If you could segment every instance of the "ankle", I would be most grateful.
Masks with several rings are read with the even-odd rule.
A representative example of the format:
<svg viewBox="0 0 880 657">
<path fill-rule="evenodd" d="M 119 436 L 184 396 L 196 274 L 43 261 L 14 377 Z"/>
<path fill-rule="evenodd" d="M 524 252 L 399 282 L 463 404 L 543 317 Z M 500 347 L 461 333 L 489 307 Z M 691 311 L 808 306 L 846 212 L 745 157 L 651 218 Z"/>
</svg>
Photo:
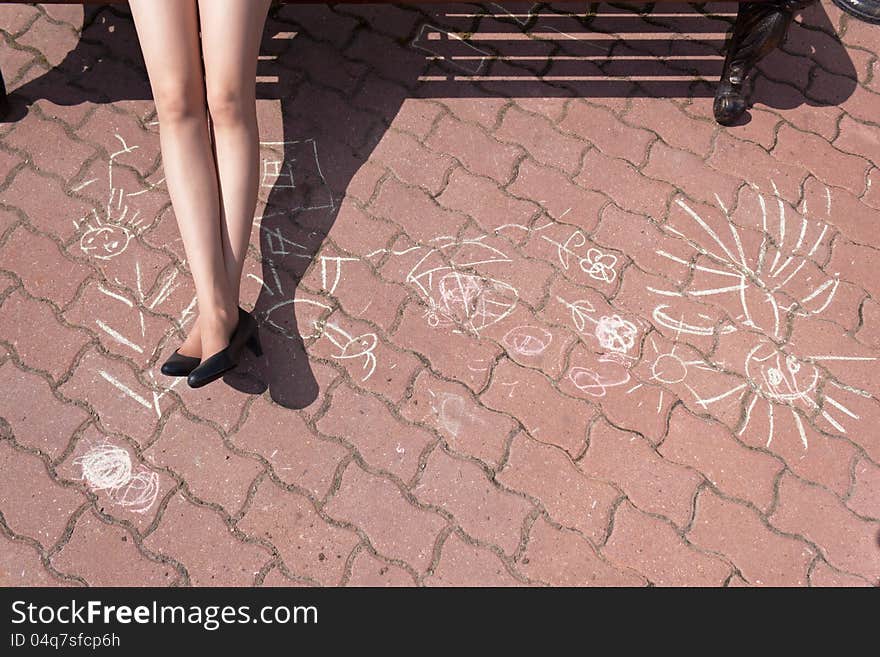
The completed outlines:
<svg viewBox="0 0 880 657">
<path fill-rule="evenodd" d="M 206 306 L 200 313 L 200 322 L 203 324 L 215 324 L 219 323 L 224 324 L 237 320 L 238 310 L 237 306 L 220 305 Z"/>
</svg>

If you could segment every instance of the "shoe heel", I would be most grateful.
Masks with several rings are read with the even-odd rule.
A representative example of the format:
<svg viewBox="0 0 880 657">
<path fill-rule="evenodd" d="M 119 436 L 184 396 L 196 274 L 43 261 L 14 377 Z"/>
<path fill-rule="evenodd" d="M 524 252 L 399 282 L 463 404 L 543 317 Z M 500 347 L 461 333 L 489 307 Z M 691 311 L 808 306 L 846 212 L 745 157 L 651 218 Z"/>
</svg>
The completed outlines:
<svg viewBox="0 0 880 657">
<path fill-rule="evenodd" d="M 247 347 L 252 351 L 255 356 L 260 357 L 263 353 L 258 331 L 258 329 L 255 329 L 251 336 L 248 339 L 246 343 Z"/>
</svg>

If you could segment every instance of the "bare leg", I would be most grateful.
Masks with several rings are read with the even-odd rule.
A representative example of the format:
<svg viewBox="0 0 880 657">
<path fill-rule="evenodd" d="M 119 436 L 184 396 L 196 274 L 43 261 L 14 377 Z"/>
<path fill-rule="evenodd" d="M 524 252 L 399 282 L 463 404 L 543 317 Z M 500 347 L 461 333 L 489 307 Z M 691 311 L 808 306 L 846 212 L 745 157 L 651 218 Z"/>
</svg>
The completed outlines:
<svg viewBox="0 0 880 657">
<path fill-rule="evenodd" d="M 270 0 L 200 0 L 199 7 L 208 106 L 213 132 L 213 145 L 220 186 L 221 235 L 226 272 L 232 296 L 238 304 L 242 271 L 252 230 L 259 184 L 259 135 L 256 114 L 256 74 L 260 44 Z M 200 322 L 198 318 L 187 340 L 197 340 L 201 332 Z"/>
<path fill-rule="evenodd" d="M 226 347 L 237 322 L 237 309 L 227 276 L 222 245 L 220 198 L 215 164 L 209 136 L 206 94 L 200 58 L 196 0 L 129 0 L 157 108 L 164 172 L 189 266 L 193 275 L 200 314 L 199 325 L 201 333 L 197 350 L 189 341 L 179 352 L 189 356 L 210 355 Z"/>
<path fill-rule="evenodd" d="M 234 299 L 238 301 L 244 259 L 251 236 L 259 184 L 259 134 L 256 113 L 256 76 L 259 51 L 270 0 L 199 0 L 199 4 L 208 106 L 214 134 L 214 145 L 221 192 L 222 233 L 226 268 Z"/>
</svg>

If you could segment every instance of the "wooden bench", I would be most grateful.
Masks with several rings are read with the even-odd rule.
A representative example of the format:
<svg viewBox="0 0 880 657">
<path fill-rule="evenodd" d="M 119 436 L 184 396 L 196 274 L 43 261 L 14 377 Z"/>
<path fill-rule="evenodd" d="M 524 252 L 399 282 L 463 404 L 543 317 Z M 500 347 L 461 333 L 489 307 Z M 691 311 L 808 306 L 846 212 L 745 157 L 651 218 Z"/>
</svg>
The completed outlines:
<svg viewBox="0 0 880 657">
<path fill-rule="evenodd" d="M 781 43 L 784 39 L 794 12 L 816 0 L 759 0 L 738 3 L 736 19 L 726 43 L 726 51 L 720 80 L 715 90 L 713 107 L 715 119 L 721 124 L 730 125 L 737 121 L 749 106 L 746 84 L 757 62 Z M 833 0 L 844 9 L 864 20 L 870 21 L 879 16 L 880 0 Z M 44 4 L 118 4 L 126 0 L 99 1 L 95 0 L 48 0 Z M 0 118 L 4 117 L 8 108 L 5 87 L 0 74 Z M 0 0 L 0 3 L 8 3 L 16 0 Z M 414 0 L 424 2 L 428 0 Z"/>
</svg>

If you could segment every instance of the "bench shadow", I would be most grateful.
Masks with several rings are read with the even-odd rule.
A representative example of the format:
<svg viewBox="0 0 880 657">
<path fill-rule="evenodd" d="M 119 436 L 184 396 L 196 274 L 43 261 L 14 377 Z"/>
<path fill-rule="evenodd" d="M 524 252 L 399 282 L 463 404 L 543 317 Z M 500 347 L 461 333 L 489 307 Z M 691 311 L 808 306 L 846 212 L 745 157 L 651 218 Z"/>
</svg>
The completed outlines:
<svg viewBox="0 0 880 657">
<path fill-rule="evenodd" d="M 634 6 L 589 5 L 591 14 L 574 15 L 550 6 L 510 3 L 505 6 L 440 5 L 403 8 L 386 5 L 352 5 L 334 10 L 322 5 L 285 5 L 269 10 L 258 74 L 258 98 L 280 100 L 283 139 L 268 145 L 261 172 L 264 192 L 258 225 L 263 283 L 254 310 L 261 324 L 264 356 L 256 360 L 250 353 L 240 369 L 224 378 L 229 385 L 246 392 L 261 393 L 268 388 L 273 401 L 288 408 L 305 408 L 317 398 L 319 387 L 305 351 L 314 331 L 315 307 L 298 307 L 297 287 L 333 226 L 350 182 L 373 151 L 407 99 L 477 98 L 611 97 L 711 98 L 721 68 L 724 40 L 735 13 L 735 4 L 712 5 L 714 16 L 704 16 L 705 6 L 660 5 L 641 17 Z M 59 65 L 11 92 L 9 121 L 20 120 L 38 98 L 60 105 L 151 99 L 151 92 L 133 24 L 126 8 L 86 7 L 81 40 Z M 815 65 L 810 59 L 775 52 L 762 62 L 753 101 L 784 110 L 803 105 L 838 105 L 856 88 L 856 72 L 820 4 L 806 12 L 805 27 L 794 25 L 785 47 L 788 52 L 807 53 L 817 40 L 834 75 L 826 76 L 820 101 L 803 95 L 797 82 Z M 298 326 L 296 314 L 310 317 L 310 326 Z M 349 346 L 336 340 L 341 359 Z M 759 81 L 772 80 L 773 93 Z M 458 36 L 461 32 L 476 37 L 466 41 Z"/>
</svg>

